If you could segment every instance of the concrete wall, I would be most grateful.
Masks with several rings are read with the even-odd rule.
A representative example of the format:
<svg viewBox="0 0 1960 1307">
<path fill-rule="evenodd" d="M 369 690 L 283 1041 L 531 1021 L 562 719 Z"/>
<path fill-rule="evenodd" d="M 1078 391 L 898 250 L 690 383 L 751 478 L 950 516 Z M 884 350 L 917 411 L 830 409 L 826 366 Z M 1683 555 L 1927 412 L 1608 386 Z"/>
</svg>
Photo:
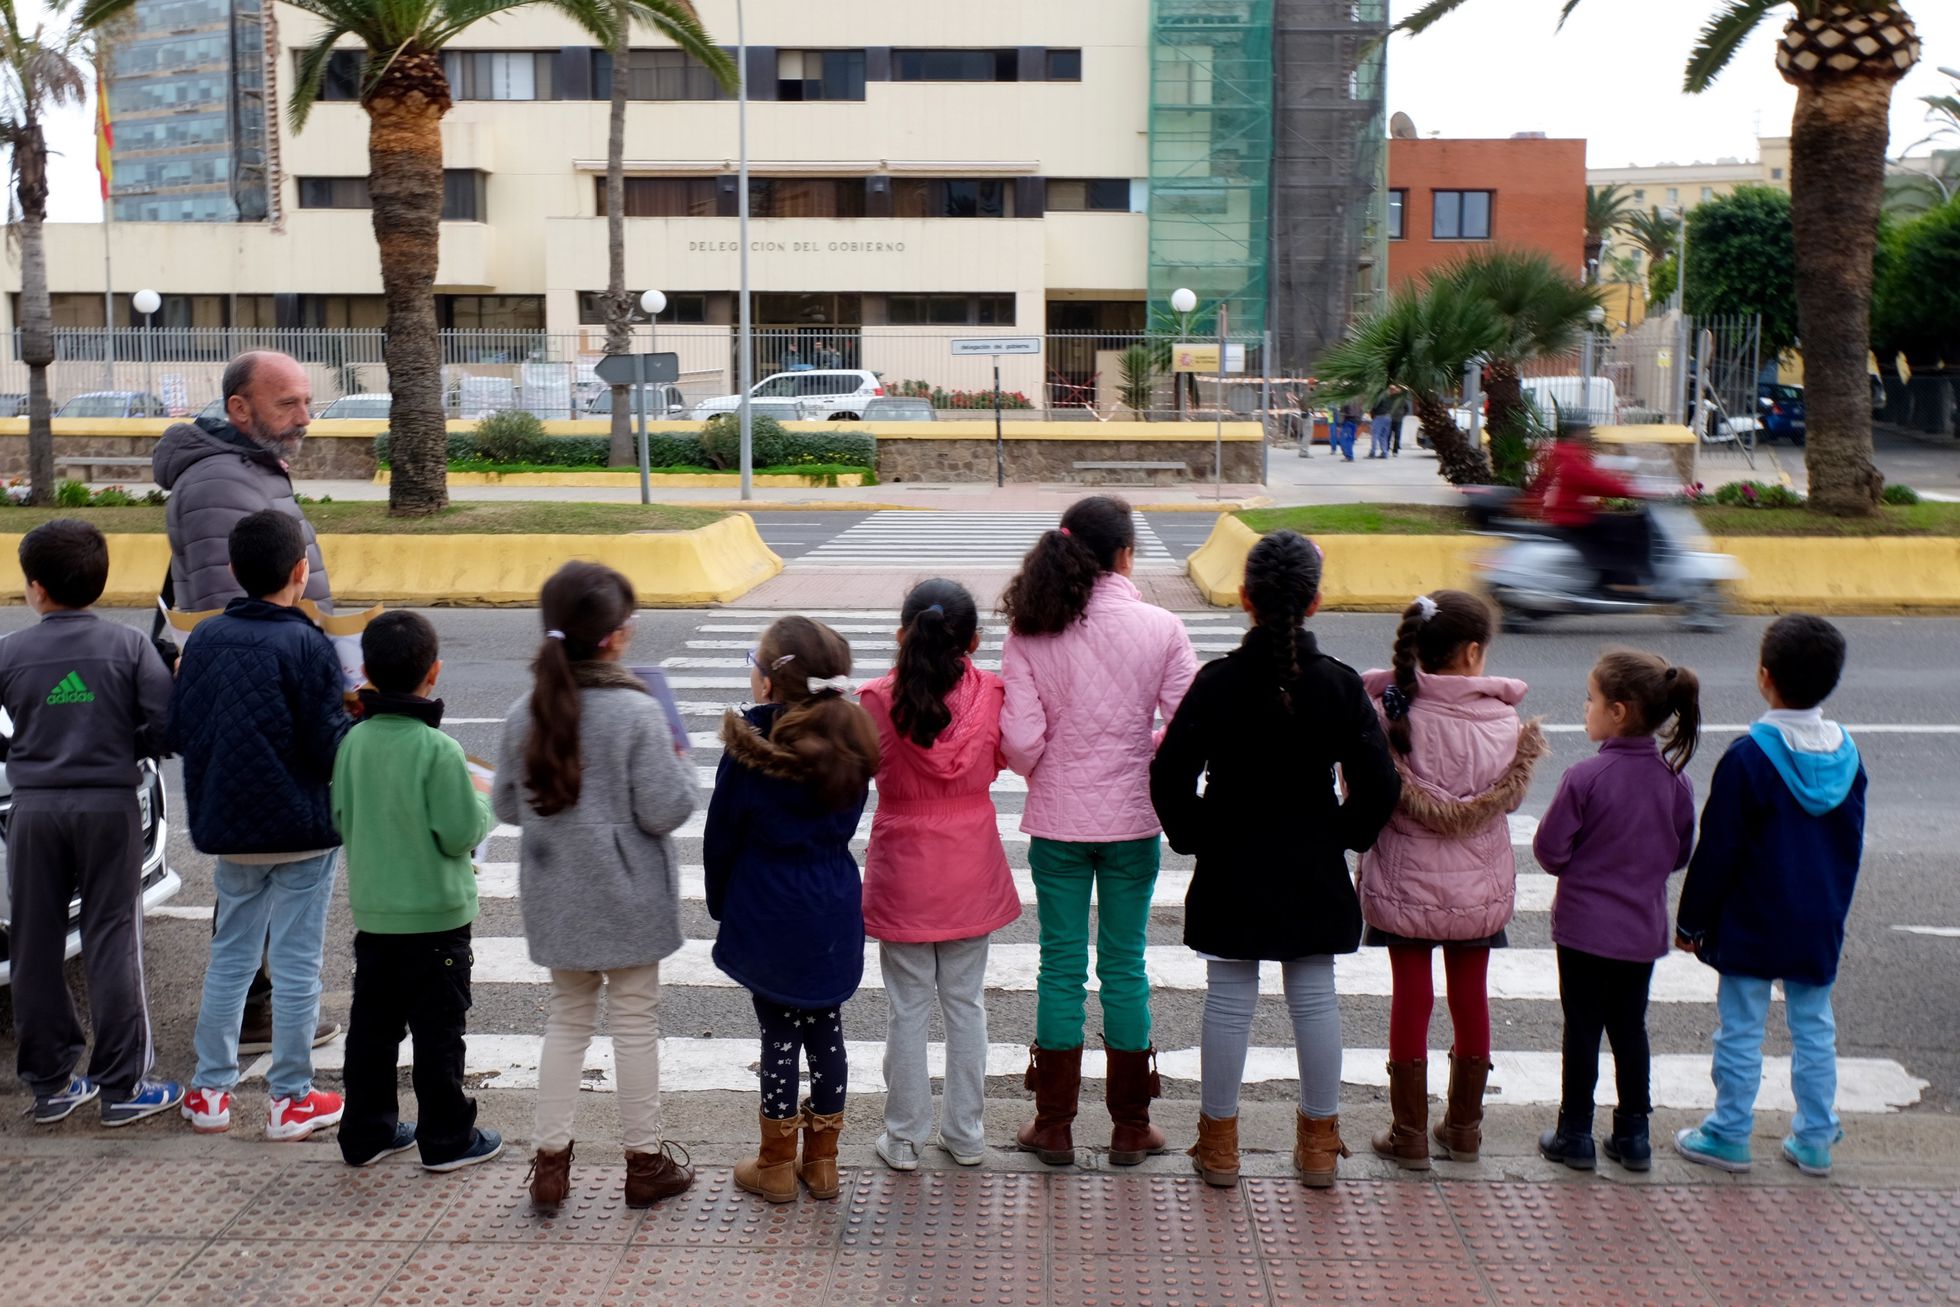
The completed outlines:
<svg viewBox="0 0 1960 1307">
<path fill-rule="evenodd" d="M 1542 251 L 1575 277 L 1583 274 L 1586 185 L 1585 141 L 1528 138 L 1487 140 L 1393 139 L 1389 142 L 1389 189 L 1406 191 L 1402 239 L 1389 242 L 1389 285 L 1396 288 L 1469 254 L 1501 247 Z M 1437 190 L 1492 190 L 1491 235 L 1489 240 L 1433 240 L 1433 192 Z"/>
</svg>

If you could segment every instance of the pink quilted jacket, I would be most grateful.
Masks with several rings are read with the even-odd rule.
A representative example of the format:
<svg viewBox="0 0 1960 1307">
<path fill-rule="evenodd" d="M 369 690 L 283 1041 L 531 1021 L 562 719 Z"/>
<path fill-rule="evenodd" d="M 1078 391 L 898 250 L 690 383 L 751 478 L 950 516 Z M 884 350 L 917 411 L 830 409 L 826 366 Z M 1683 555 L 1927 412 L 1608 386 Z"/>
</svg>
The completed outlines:
<svg viewBox="0 0 1960 1307">
<path fill-rule="evenodd" d="M 1515 911 L 1515 859 L 1506 815 L 1521 806 L 1545 743 L 1537 723 L 1521 724 L 1516 707 L 1528 691 L 1524 681 L 1499 677 L 1432 676 L 1418 671 L 1418 692 L 1409 711 L 1412 753 L 1393 755 L 1405 785 L 1396 812 L 1360 864 L 1358 888 L 1365 921 L 1372 927 L 1409 938 L 1441 941 L 1482 939 L 1504 928 Z M 1367 692 L 1381 713 L 1380 695 L 1393 679 L 1389 671 L 1371 670 L 1362 677 Z"/>
<path fill-rule="evenodd" d="M 1147 838 L 1161 832 L 1149 795 L 1149 768 L 1157 743 L 1155 716 L 1171 719 L 1196 673 L 1197 660 L 1182 620 L 1144 600 L 1128 577 L 1108 572 L 1099 579 L 1082 618 L 1057 636 L 1007 636 L 1002 657 L 1006 696 L 1002 719 L 1002 750 L 1009 767 L 1030 779 L 1021 829 L 1029 835 L 1058 841 L 1097 843 Z"/>
</svg>

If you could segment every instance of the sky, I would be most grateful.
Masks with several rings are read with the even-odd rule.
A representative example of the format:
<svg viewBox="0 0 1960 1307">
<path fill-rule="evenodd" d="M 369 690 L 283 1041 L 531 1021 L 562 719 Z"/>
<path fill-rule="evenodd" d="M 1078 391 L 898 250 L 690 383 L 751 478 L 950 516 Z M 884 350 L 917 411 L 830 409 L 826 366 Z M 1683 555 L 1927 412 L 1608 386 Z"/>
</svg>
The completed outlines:
<svg viewBox="0 0 1960 1307">
<path fill-rule="evenodd" d="M 1561 32 L 1556 23 L 1562 0 L 1468 0 L 1464 8 L 1419 37 L 1395 36 L 1389 47 L 1388 108 L 1409 113 L 1421 134 L 1458 138 L 1503 137 L 1526 131 L 1588 140 L 1588 164 L 1599 167 L 1756 158 L 1756 135 L 1787 135 L 1795 93 L 1775 72 L 1772 53 L 1787 9 L 1779 9 L 1755 33 L 1711 90 L 1695 97 L 1680 92 L 1682 66 L 1716 0 L 1585 0 Z M 1960 1 L 1908 0 L 1924 45 L 1922 63 L 1894 91 L 1891 149 L 1895 154 L 1925 134 L 1923 95 L 1950 93 L 1952 85 L 1937 66 L 1960 68 Z M 48 132 L 52 149 L 50 217 L 56 221 L 99 221 L 101 209 L 93 153 L 93 102 L 62 112 Z M 1398 19 L 1417 8 L 1421 0 L 1392 0 L 1391 11 Z M 21 6 L 23 23 L 33 23 L 41 5 L 31 0 Z"/>
</svg>

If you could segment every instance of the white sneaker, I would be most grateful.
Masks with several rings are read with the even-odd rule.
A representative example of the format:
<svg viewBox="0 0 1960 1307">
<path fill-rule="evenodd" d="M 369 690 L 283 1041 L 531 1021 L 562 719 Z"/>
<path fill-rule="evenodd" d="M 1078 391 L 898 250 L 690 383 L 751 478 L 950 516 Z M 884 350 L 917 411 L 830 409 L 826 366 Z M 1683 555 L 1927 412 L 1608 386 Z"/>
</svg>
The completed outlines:
<svg viewBox="0 0 1960 1307">
<path fill-rule="evenodd" d="M 978 1167 L 986 1161 L 986 1155 L 984 1151 L 969 1153 L 960 1152 L 941 1139 L 938 1146 L 950 1156 L 959 1165 L 963 1167 Z"/>
<path fill-rule="evenodd" d="M 317 1130 L 335 1125 L 343 1118 L 344 1106 L 341 1096 L 314 1089 L 303 1097 L 275 1099 L 269 1104 L 266 1131 L 266 1139 L 277 1142 L 289 1142 L 304 1139 Z"/>
<path fill-rule="evenodd" d="M 181 1114 L 190 1124 L 195 1133 L 220 1133 L 228 1130 L 231 1123 L 231 1095 L 222 1089 L 194 1088 L 187 1094 L 180 1107 Z"/>
<path fill-rule="evenodd" d="M 887 1134 L 881 1134 L 876 1141 L 874 1147 L 881 1159 L 893 1170 L 903 1172 L 917 1171 L 918 1166 L 918 1154 L 916 1146 L 907 1141 L 893 1139 Z"/>
</svg>

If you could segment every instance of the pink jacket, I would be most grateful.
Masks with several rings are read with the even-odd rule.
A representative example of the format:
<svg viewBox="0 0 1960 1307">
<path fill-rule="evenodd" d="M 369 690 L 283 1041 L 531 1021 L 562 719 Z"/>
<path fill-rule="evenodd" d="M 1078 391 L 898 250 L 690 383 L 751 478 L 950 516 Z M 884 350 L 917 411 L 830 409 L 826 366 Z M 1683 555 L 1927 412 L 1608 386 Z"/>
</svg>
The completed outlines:
<svg viewBox="0 0 1960 1307">
<path fill-rule="evenodd" d="M 999 834 L 990 788 L 1000 769 L 1000 714 L 1005 690 L 999 677 L 972 667 L 971 663 L 948 699 L 953 721 L 928 750 L 899 733 L 891 720 L 892 675 L 862 686 L 860 700 L 878 728 L 882 756 L 877 774 L 878 800 L 864 864 L 863 912 L 867 935 L 893 943 L 939 942 L 984 936 L 1018 918 L 1020 903 Z"/>
<path fill-rule="evenodd" d="M 1411 754 L 1391 753 L 1405 782 L 1395 815 L 1361 860 L 1358 887 L 1365 921 L 1376 928 L 1415 940 L 1479 940 L 1500 931 L 1515 913 L 1515 859 L 1506 815 L 1522 805 L 1536 761 L 1547 749 L 1538 723 L 1521 724 L 1516 707 L 1528 690 L 1524 681 L 1499 677 L 1432 676 L 1418 671 L 1418 691 L 1408 714 L 1412 745 Z M 1363 675 L 1364 687 L 1380 713 L 1382 691 L 1393 682 L 1392 672 L 1374 669 Z"/>
<path fill-rule="evenodd" d="M 1030 780 L 1021 829 L 1031 836 L 1067 842 L 1103 843 L 1153 837 L 1161 831 L 1149 794 L 1149 768 L 1157 742 L 1155 715 L 1171 719 L 1197 671 L 1196 657 L 1181 619 L 1145 601 L 1128 577 L 1107 572 L 1098 580 L 1082 618 L 1057 636 L 1006 636 L 1002 660 L 1007 699 L 1002 718 L 1002 746 L 1007 765 Z"/>
</svg>

